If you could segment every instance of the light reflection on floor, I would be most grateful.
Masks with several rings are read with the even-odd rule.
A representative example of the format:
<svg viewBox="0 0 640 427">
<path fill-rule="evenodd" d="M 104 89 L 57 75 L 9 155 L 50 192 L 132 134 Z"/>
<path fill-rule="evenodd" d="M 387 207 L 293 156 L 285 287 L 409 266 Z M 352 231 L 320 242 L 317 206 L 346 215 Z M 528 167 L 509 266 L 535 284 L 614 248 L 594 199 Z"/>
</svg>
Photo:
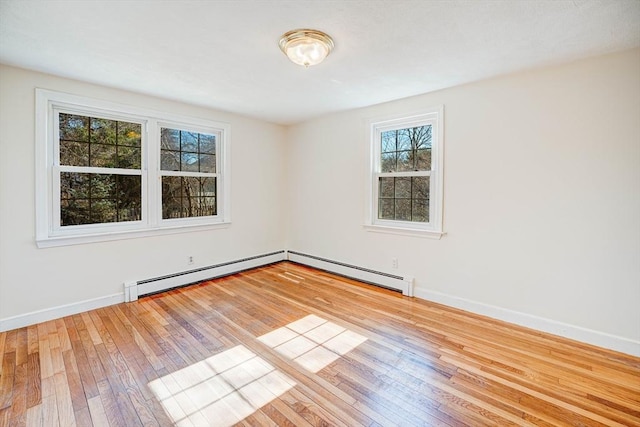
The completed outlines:
<svg viewBox="0 0 640 427">
<path fill-rule="evenodd" d="M 296 362 L 314 374 L 366 341 L 366 337 L 361 335 L 314 315 L 309 315 L 299 320 L 259 337 L 258 340 L 269 346 L 282 355 Z"/>
<path fill-rule="evenodd" d="M 295 386 L 294 381 L 241 344 L 151 382 L 149 386 L 177 427 L 211 426 L 230 426 L 242 420 Z M 312 373 L 317 372 L 366 341 L 366 337 L 314 315 L 309 315 L 305 317 L 259 337 L 259 341 L 272 348 L 281 355 L 294 361 Z"/>
<path fill-rule="evenodd" d="M 149 386 L 163 406 L 165 410 L 176 426 L 184 427 L 201 426 L 230 426 L 240 421 L 296 385 L 294 381 L 243 346 L 240 345 L 150 382 Z"/>
</svg>

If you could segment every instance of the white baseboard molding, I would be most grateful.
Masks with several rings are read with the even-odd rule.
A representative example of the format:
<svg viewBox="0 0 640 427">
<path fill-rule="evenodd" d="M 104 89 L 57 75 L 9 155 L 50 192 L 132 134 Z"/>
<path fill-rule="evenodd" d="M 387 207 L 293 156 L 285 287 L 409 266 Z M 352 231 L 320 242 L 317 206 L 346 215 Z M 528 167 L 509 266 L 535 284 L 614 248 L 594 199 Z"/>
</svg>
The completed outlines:
<svg viewBox="0 0 640 427">
<path fill-rule="evenodd" d="M 442 293 L 418 288 L 416 292 L 416 296 L 423 299 L 507 322 L 555 335 L 627 354 L 640 357 L 640 342 L 626 338 L 609 334 L 532 315 L 503 308 Z"/>
<path fill-rule="evenodd" d="M 177 273 L 150 279 L 125 282 L 125 301 L 128 302 L 137 300 L 139 296 L 147 295 L 164 291 L 170 289 L 224 276 L 286 260 L 286 251 L 282 250 L 275 252 L 236 260 Z"/>
<path fill-rule="evenodd" d="M 40 310 L 7 318 L 0 319 L 0 332 L 11 330 L 71 315 L 128 301 L 133 301 L 140 295 L 158 292 L 165 290 L 235 273 L 249 269 L 286 260 L 286 251 L 282 250 L 268 254 L 251 257 L 178 273 L 154 279 L 149 279 L 138 282 L 125 282 L 125 292 Z"/>
<path fill-rule="evenodd" d="M 0 319 L 0 332 L 6 331 L 128 301 L 133 301 L 140 296 L 223 276 L 258 267 L 287 260 L 381 286 L 402 291 L 403 295 L 414 296 L 413 278 L 397 276 L 293 251 L 282 251 L 251 257 L 146 280 L 125 282 L 125 292 L 58 306 L 11 317 Z M 609 334 L 491 305 L 438 292 L 418 288 L 414 291 L 416 297 L 529 328 L 601 347 L 640 357 L 640 342 L 630 339 Z"/>
<path fill-rule="evenodd" d="M 124 293 L 118 293 L 110 295 L 68 304 L 36 311 L 11 317 L 0 319 L 0 332 L 11 330 L 71 315 L 124 302 Z"/>
<path fill-rule="evenodd" d="M 289 250 L 287 254 L 290 261 L 309 266 L 365 282 L 400 291 L 406 296 L 414 296 L 413 285 L 414 281 L 412 277 L 406 277 L 373 270 L 307 254 Z"/>
</svg>

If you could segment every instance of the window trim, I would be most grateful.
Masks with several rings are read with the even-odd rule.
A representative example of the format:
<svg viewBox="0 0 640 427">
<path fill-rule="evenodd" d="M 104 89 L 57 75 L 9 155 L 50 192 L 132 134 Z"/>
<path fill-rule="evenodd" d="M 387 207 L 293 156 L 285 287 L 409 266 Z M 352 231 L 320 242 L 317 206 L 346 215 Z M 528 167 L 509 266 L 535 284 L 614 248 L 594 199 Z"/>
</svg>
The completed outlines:
<svg viewBox="0 0 640 427">
<path fill-rule="evenodd" d="M 364 228 L 368 231 L 439 239 L 446 234 L 443 230 L 443 161 L 444 155 L 443 123 L 444 105 L 439 106 L 408 114 L 381 117 L 369 120 L 368 125 L 370 160 L 367 181 L 367 204 Z M 383 175 L 381 171 L 381 147 L 380 140 L 382 132 L 392 130 L 428 125 L 432 125 L 432 166 L 430 171 L 415 171 L 384 173 L 384 176 L 430 176 L 430 186 L 429 209 L 430 221 L 426 223 L 396 220 L 378 219 L 378 212 L 379 178 Z"/>
<path fill-rule="evenodd" d="M 230 170 L 230 127 L 228 123 L 190 117 L 43 89 L 35 88 L 35 190 L 36 243 L 39 248 L 144 237 L 223 228 L 229 227 L 231 222 Z M 98 115 L 142 124 L 142 155 L 141 168 L 126 171 L 139 171 L 142 177 L 142 217 L 140 221 L 72 226 L 68 230 L 54 224 L 55 219 L 60 217 L 54 213 L 60 208 L 59 177 L 60 166 L 56 164 L 59 140 L 54 113 L 59 110 L 69 110 L 77 114 Z M 160 125 L 170 124 L 185 128 L 202 130 L 220 135 L 216 162 L 218 179 L 217 215 L 213 216 L 162 220 L 160 154 Z"/>
</svg>

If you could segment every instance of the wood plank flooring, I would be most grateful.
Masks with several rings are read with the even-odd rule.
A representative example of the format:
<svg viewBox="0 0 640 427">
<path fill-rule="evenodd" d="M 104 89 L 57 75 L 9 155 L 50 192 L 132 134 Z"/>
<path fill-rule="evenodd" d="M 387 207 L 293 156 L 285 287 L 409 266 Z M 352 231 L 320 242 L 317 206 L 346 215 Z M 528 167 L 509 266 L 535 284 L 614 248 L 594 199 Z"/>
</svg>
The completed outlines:
<svg viewBox="0 0 640 427">
<path fill-rule="evenodd" d="M 384 290 L 302 266 L 284 262 L 216 280 L 24 328 L 0 333 L 0 426 L 271 426 L 482 426 L 487 425 L 548 426 L 640 426 L 640 359 L 566 340 Z"/>
</svg>

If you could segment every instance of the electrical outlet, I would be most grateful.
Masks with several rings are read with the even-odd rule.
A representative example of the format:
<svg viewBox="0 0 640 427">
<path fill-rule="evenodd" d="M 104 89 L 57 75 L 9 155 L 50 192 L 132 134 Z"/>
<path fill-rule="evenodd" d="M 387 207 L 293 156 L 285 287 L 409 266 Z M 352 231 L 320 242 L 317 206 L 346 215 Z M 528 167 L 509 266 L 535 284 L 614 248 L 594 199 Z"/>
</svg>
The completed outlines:
<svg viewBox="0 0 640 427">
<path fill-rule="evenodd" d="M 396 258 L 392 258 L 392 268 L 397 269 L 398 267 L 398 259 Z"/>
<path fill-rule="evenodd" d="M 193 265 L 194 263 L 194 257 L 192 256 L 188 256 L 187 259 L 187 264 L 189 265 Z"/>
</svg>

